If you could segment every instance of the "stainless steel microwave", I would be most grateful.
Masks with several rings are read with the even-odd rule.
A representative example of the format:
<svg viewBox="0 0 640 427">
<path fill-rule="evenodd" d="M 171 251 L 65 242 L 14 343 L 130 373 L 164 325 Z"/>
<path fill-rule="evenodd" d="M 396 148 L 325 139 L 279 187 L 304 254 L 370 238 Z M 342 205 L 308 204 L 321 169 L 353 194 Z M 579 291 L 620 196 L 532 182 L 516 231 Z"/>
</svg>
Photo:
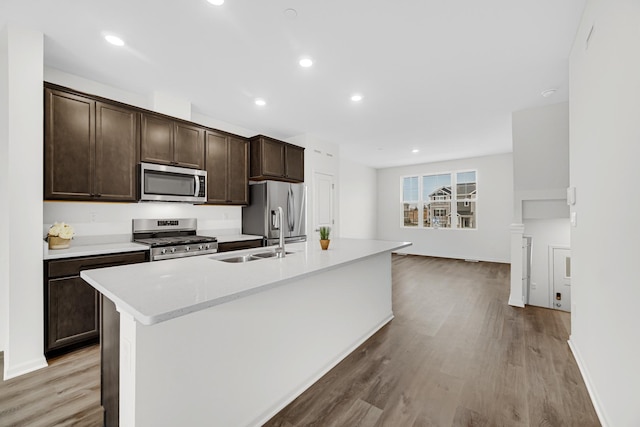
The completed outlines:
<svg viewBox="0 0 640 427">
<path fill-rule="evenodd" d="M 198 203 L 205 203 L 207 198 L 207 190 L 206 186 L 207 178 L 207 172 L 203 170 L 192 169 L 173 166 L 161 165 L 141 162 L 140 165 L 140 201 L 160 201 L 175 202 Z"/>
</svg>

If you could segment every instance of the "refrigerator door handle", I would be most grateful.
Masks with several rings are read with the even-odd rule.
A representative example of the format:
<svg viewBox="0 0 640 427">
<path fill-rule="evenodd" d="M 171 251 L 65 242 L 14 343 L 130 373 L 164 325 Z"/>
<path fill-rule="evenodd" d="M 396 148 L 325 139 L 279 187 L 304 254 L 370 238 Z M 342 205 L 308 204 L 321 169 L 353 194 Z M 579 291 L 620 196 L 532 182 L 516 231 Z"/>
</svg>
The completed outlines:
<svg viewBox="0 0 640 427">
<path fill-rule="evenodd" d="M 295 219 L 293 214 L 294 212 L 294 196 L 293 192 L 290 187 L 288 191 L 287 210 L 287 217 L 289 229 L 290 233 L 294 230 L 295 223 Z"/>
</svg>

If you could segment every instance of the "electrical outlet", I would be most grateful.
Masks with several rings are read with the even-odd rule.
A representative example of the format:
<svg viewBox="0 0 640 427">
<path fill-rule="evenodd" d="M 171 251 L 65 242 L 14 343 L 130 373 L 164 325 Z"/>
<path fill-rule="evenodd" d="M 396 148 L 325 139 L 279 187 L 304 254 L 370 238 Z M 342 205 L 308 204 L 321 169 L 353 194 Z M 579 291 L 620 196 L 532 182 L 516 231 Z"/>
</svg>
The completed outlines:
<svg viewBox="0 0 640 427">
<path fill-rule="evenodd" d="M 90 215 L 90 221 L 91 223 L 95 223 L 97 220 L 97 213 L 95 212 L 91 212 Z"/>
<path fill-rule="evenodd" d="M 531 284 L 531 288 L 532 290 L 536 290 L 537 288 L 537 283 L 533 282 Z"/>
</svg>

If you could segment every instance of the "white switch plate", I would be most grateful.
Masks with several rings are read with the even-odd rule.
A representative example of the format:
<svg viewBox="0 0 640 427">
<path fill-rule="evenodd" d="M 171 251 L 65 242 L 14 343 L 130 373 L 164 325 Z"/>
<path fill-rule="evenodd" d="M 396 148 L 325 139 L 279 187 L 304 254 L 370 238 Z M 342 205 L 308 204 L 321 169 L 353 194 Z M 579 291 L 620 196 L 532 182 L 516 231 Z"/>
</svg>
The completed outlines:
<svg viewBox="0 0 640 427">
<path fill-rule="evenodd" d="M 577 213 L 575 212 L 571 212 L 570 215 L 570 221 L 572 226 L 575 227 L 577 226 Z"/>
<path fill-rule="evenodd" d="M 570 205 L 574 205 L 576 202 L 576 188 L 574 187 L 568 187 L 567 190 L 567 204 Z"/>
</svg>

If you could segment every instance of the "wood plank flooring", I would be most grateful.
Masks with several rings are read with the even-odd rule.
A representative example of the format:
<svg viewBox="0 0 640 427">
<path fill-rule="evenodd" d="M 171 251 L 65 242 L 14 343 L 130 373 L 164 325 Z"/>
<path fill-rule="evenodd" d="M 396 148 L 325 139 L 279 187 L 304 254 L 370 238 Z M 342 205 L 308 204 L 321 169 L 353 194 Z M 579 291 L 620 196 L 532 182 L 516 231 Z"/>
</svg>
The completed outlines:
<svg viewBox="0 0 640 427">
<path fill-rule="evenodd" d="M 509 265 L 493 263 L 469 263 L 457 260 L 412 256 L 393 256 L 393 295 L 395 319 L 267 423 L 268 427 L 335 426 L 379 427 L 384 426 L 578 426 L 583 427 L 600 425 L 575 362 L 567 344 L 570 314 L 534 307 L 520 309 L 507 306 L 509 288 Z"/>
<path fill-rule="evenodd" d="M 469 263 L 457 260 L 412 256 L 393 256 L 394 319 L 265 425 L 269 427 L 335 426 L 340 427 L 505 426 L 600 426 L 575 362 L 567 345 L 569 313 L 532 307 L 517 309 L 507 305 L 509 286 L 509 265 L 493 263 Z M 99 391 L 99 347 L 93 346 L 53 360 L 49 367 L 21 377 L 0 383 L 0 426 L 101 426 L 102 422 Z"/>
<path fill-rule="evenodd" d="M 98 345 L 94 345 L 54 359 L 50 359 L 48 367 L 4 382 L 0 381 L 0 427 L 16 426 L 42 427 L 59 426 L 97 427 L 103 425 L 103 413 L 100 404 L 100 354 Z M 3 369 L 4 357 L 0 352 L 0 369 Z"/>
</svg>

